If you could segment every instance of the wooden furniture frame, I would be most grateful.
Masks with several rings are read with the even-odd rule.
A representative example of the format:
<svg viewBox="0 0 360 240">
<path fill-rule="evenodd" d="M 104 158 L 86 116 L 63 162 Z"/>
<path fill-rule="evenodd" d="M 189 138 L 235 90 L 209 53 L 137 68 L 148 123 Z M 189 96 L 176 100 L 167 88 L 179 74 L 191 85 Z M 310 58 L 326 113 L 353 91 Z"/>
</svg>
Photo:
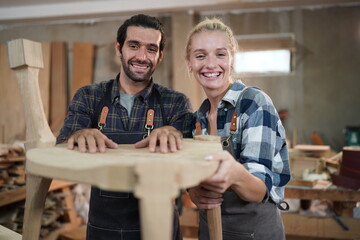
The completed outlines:
<svg viewBox="0 0 360 240">
<path fill-rule="evenodd" d="M 212 152 L 217 152 L 222 150 L 221 144 L 217 141 L 198 141 L 190 139 L 184 140 L 184 148 L 178 152 L 169 154 L 149 153 L 147 149 L 136 149 L 131 145 L 122 145 L 117 149 L 110 149 L 105 153 L 92 154 L 69 150 L 64 146 L 55 146 L 55 139 L 47 123 L 41 101 L 38 83 L 38 77 L 39 69 L 43 67 L 41 49 L 41 44 L 25 39 L 18 39 L 8 42 L 9 62 L 9 67 L 15 70 L 20 87 L 26 120 L 27 135 L 26 150 L 27 161 L 26 163 L 27 179 L 25 211 L 23 231 L 23 240 L 31 240 L 38 239 L 45 199 L 52 179 L 59 179 L 92 184 L 107 190 L 126 191 L 134 191 L 135 196 L 140 199 L 140 212 L 143 240 L 167 240 L 171 238 L 172 201 L 179 193 L 181 189 L 195 186 L 202 180 L 210 176 L 217 170 L 218 162 L 204 161 L 205 156 Z M 209 223 L 217 225 L 209 227 L 212 239 L 221 240 L 221 228 L 220 207 L 209 212 Z"/>
</svg>

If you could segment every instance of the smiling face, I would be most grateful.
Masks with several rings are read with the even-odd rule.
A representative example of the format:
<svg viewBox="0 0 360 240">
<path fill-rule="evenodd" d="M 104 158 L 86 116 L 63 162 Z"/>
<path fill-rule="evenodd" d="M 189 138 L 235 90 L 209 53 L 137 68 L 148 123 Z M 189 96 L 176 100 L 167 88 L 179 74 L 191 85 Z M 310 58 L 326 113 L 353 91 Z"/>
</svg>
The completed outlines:
<svg viewBox="0 0 360 240">
<path fill-rule="evenodd" d="M 127 30 L 126 38 L 122 47 L 117 41 L 116 46 L 116 54 L 120 57 L 121 61 L 121 73 L 126 73 L 119 76 L 127 81 L 140 82 L 148 82 L 150 79 L 158 63 L 161 61 L 163 54 L 159 47 L 161 39 L 161 35 L 160 31 L 154 29 L 134 26 L 129 26 Z"/>
<path fill-rule="evenodd" d="M 195 78 L 199 82 L 206 92 L 215 90 L 222 93 L 225 92 L 231 83 L 230 75 L 233 62 L 233 55 L 231 46 L 227 36 L 223 32 L 217 31 L 202 31 L 193 35 L 190 42 L 190 47 L 188 50 L 188 65 Z"/>
</svg>

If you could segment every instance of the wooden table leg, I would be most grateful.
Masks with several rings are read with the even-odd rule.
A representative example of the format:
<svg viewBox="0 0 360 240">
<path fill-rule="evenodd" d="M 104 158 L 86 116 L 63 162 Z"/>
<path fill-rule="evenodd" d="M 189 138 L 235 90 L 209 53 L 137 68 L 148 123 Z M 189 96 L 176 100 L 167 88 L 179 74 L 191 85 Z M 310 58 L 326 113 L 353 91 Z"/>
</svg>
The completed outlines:
<svg viewBox="0 0 360 240">
<path fill-rule="evenodd" d="M 27 173 L 26 186 L 26 193 L 25 212 L 23 226 L 23 240 L 34 240 L 39 239 L 40 230 L 43 211 L 46 198 L 48 191 L 50 185 L 52 180 L 50 179 L 32 175 Z"/>
<path fill-rule="evenodd" d="M 207 210 L 207 217 L 208 225 L 210 240 L 221 240 L 223 239 L 222 232 L 221 210 L 221 208 L 219 205 L 218 207 L 211 209 Z"/>
<path fill-rule="evenodd" d="M 173 200 L 179 195 L 180 191 L 177 174 L 179 170 L 177 165 L 176 165 L 171 162 L 161 162 L 152 161 L 148 162 L 144 162 L 140 163 L 135 166 L 135 173 L 136 171 L 138 181 L 134 191 L 135 195 L 140 201 L 140 211 L 142 234 L 142 240 L 170 240 L 172 235 L 173 213 Z"/>
<path fill-rule="evenodd" d="M 209 233 L 210 240 L 221 240 L 223 239 L 222 232 L 221 209 L 220 205 L 218 207 L 211 209 L 207 210 L 207 218 Z M 221 140 L 220 136 L 206 135 L 207 136 L 201 135 L 197 135 L 196 137 L 195 135 L 195 140 L 202 141 L 211 141 L 220 142 Z"/>
</svg>

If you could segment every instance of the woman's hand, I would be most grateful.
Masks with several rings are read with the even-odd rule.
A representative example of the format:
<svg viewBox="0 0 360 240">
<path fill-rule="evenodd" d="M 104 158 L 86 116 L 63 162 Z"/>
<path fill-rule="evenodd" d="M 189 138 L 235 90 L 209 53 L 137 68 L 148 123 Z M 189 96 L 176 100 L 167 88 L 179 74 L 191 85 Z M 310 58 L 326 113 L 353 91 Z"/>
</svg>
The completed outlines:
<svg viewBox="0 0 360 240">
<path fill-rule="evenodd" d="M 251 174 L 242 164 L 235 160 L 233 156 L 227 151 L 223 151 L 210 155 L 205 158 L 210 161 L 215 161 L 219 162 L 219 166 L 215 174 L 203 181 L 200 185 L 203 189 L 213 193 L 222 194 L 229 188 L 237 194 L 241 198 L 246 201 L 253 202 L 261 202 L 266 194 L 266 186 L 264 182 L 259 178 Z"/>
<path fill-rule="evenodd" d="M 219 161 L 219 166 L 215 174 L 205 180 L 201 184 L 204 188 L 210 191 L 216 192 L 221 194 L 225 192 L 231 185 L 240 180 L 240 176 L 241 172 L 246 170 L 240 163 L 235 160 L 231 154 L 227 151 L 223 151 L 208 156 L 205 158 L 209 161 Z"/>
</svg>

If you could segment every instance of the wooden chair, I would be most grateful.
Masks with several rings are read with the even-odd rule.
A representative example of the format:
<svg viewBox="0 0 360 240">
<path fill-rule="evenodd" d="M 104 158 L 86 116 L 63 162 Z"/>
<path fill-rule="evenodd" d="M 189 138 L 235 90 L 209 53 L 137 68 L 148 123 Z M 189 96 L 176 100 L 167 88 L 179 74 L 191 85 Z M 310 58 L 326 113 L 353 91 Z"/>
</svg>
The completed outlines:
<svg viewBox="0 0 360 240">
<path fill-rule="evenodd" d="M 92 184 L 106 190 L 121 191 L 133 191 L 136 197 L 140 199 L 140 212 L 143 240 L 167 240 L 171 239 L 172 200 L 179 195 L 179 190 L 197 185 L 202 180 L 213 174 L 217 168 L 217 163 L 204 161 L 204 157 L 211 152 L 216 152 L 222 149 L 219 141 L 201 141 L 190 139 L 184 139 L 184 149 L 172 154 L 149 153 L 147 149 L 136 149 L 131 145 L 122 145 L 117 149 L 108 149 L 106 153 L 100 153 L 92 154 L 69 150 L 63 145 L 55 146 L 55 139 L 47 123 L 41 101 L 38 80 L 39 69 L 43 67 L 41 48 L 40 43 L 24 39 L 18 39 L 8 42 L 9 65 L 16 73 L 21 92 L 26 121 L 26 157 L 27 187 L 23 232 L 23 240 L 31 240 L 38 239 L 45 199 L 52 179 L 61 179 L 75 182 Z M 212 240 L 222 240 L 220 214 L 220 207 L 208 212 Z"/>
</svg>

